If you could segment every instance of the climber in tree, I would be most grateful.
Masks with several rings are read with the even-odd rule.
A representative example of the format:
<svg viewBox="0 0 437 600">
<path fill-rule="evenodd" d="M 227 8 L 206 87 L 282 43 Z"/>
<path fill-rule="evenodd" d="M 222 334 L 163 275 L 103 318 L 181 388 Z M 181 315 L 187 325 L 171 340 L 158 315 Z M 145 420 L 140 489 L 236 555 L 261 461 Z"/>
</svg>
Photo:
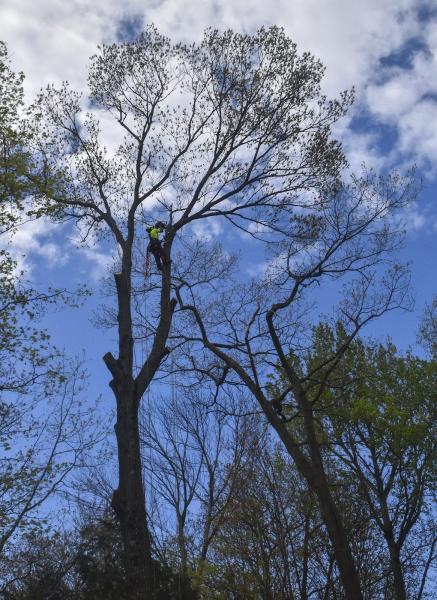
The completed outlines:
<svg viewBox="0 0 437 600">
<path fill-rule="evenodd" d="M 149 236 L 149 243 L 147 248 L 147 252 L 149 252 L 154 256 L 158 270 L 162 272 L 162 265 L 165 258 L 165 254 L 160 242 L 159 235 L 163 232 L 165 228 L 165 224 L 161 221 L 157 221 L 153 227 L 146 228 Z"/>
</svg>

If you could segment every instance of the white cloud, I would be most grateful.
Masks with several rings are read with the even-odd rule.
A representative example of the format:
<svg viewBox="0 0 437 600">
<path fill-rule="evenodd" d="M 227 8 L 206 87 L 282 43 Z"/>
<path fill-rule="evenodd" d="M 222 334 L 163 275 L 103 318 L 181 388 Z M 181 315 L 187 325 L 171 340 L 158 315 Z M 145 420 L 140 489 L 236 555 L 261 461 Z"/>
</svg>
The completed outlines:
<svg viewBox="0 0 437 600">
<path fill-rule="evenodd" d="M 395 128 L 398 136 L 396 147 L 398 161 L 406 157 L 416 162 L 433 176 L 436 174 L 435 159 L 437 148 L 437 81 L 435 76 L 437 69 L 437 23 L 432 21 L 425 25 L 419 39 L 423 46 L 412 54 L 410 64 L 402 68 L 398 66 L 386 67 L 375 73 L 367 87 L 365 101 L 370 114 L 375 116 L 381 123 L 390 125 Z"/>
<path fill-rule="evenodd" d="M 429 207 L 422 208 L 420 205 L 412 205 L 399 216 L 399 221 L 409 234 L 432 235 L 437 226 L 437 215 L 432 213 Z"/>
<path fill-rule="evenodd" d="M 7 241 L 5 237 L 3 242 L 6 242 L 8 250 L 17 262 L 17 269 L 24 270 L 29 274 L 32 270 L 32 256 L 44 258 L 47 268 L 52 268 L 64 265 L 69 261 L 68 253 L 57 241 L 54 234 L 59 230 L 57 225 L 44 218 L 36 220 L 29 221 L 21 225 L 16 232 Z"/>
<path fill-rule="evenodd" d="M 416 104 L 412 110 L 402 116 L 402 120 L 399 124 L 400 140 L 400 148 L 403 152 L 415 155 L 419 159 L 420 163 L 430 163 L 435 171 L 435 158 L 437 154 L 437 102 L 425 101 L 421 101 Z"/>
<path fill-rule="evenodd" d="M 95 283 L 101 279 L 108 271 L 110 265 L 114 263 L 114 256 L 109 253 L 104 253 L 98 245 L 94 247 L 82 247 L 77 249 L 78 254 L 84 258 L 86 262 L 86 274 L 87 280 Z"/>
<path fill-rule="evenodd" d="M 425 34 L 417 16 L 418 9 L 427 3 L 423 0 L 323 0 L 272 0 L 267 3 L 263 0 L 249 0 L 244 3 L 231 0 L 200 1 L 194 0 L 165 0 L 158 2 L 151 0 L 127 0 L 122 4 L 117 0 L 73 0 L 67 3 L 60 0 L 16 0 L 1 11 L 2 32 L 0 36 L 8 42 L 17 68 L 23 69 L 27 76 L 26 88 L 31 94 L 51 81 L 69 80 L 74 87 L 85 88 L 88 58 L 95 52 L 98 42 L 115 40 L 121 19 L 129 15 L 142 17 L 145 23 L 154 22 L 162 32 L 174 39 L 199 40 L 206 27 L 232 28 L 249 33 L 262 25 L 276 24 L 284 27 L 289 35 L 297 42 L 300 51 L 309 50 L 322 60 L 328 69 L 323 85 L 326 92 L 333 95 L 355 84 L 360 92 L 374 75 L 379 59 L 398 49 L 413 36 L 426 36 L 426 43 L 435 48 L 437 36 L 435 29 L 430 26 Z"/>
<path fill-rule="evenodd" d="M 32 278 L 35 265 L 35 260 L 39 258 L 43 260 L 46 269 L 55 269 L 76 261 L 80 257 L 81 268 L 86 275 L 88 281 L 95 282 L 106 273 L 109 266 L 114 260 L 114 256 L 110 253 L 103 250 L 95 235 L 91 234 L 87 241 L 87 245 L 79 244 L 81 233 L 77 227 L 73 232 L 68 232 L 67 226 L 54 223 L 47 218 L 41 218 L 37 220 L 29 221 L 21 225 L 14 234 L 5 235 L 0 238 L 1 246 L 8 251 L 17 263 L 17 272 L 24 271 L 28 277 Z"/>
<path fill-rule="evenodd" d="M 348 116 L 334 125 L 333 130 L 334 137 L 342 141 L 343 147 L 349 163 L 349 170 L 354 173 L 360 173 L 364 162 L 368 168 L 377 170 L 387 167 L 391 161 L 391 155 L 381 156 L 378 150 L 379 137 L 377 133 L 373 131 L 367 131 L 361 132 L 353 131 L 351 127 L 352 116 Z"/>
<path fill-rule="evenodd" d="M 96 230 L 90 230 L 87 225 L 79 221 L 77 224 L 66 238 L 66 243 L 68 246 L 68 251 L 72 259 L 75 260 L 80 256 L 84 262 L 81 267 L 88 280 L 95 282 L 106 274 L 110 266 L 115 261 L 116 253 L 118 248 L 116 246 L 113 252 L 103 249 L 99 241 Z"/>
<path fill-rule="evenodd" d="M 340 90 L 355 84 L 359 86 L 372 73 L 379 58 L 390 53 L 418 32 L 420 28 L 417 17 L 417 10 L 424 2 L 413 0 L 329 0 L 295 0 L 291 2 L 287 0 L 249 0 L 245 2 L 235 2 L 231 0 L 218 0 L 214 2 L 197 2 L 193 0 L 165 0 L 149 7 L 146 11 L 146 20 L 155 22 L 161 30 L 169 36 L 188 40 L 199 39 L 205 27 L 210 26 L 221 28 L 229 27 L 244 32 L 251 32 L 260 26 L 276 24 L 284 27 L 289 35 L 297 42 L 300 51 L 309 50 L 322 60 L 327 67 L 327 76 L 324 84 L 327 92 L 335 94 Z"/>
<path fill-rule="evenodd" d="M 61 0 L 16 0 L 7 7 L 2 8 L 2 37 L 9 43 L 16 65 L 28 74 L 28 90 L 35 90 L 52 80 L 68 80 L 81 88 L 85 83 L 87 58 L 95 52 L 98 43 L 115 39 L 121 18 L 127 15 L 141 15 L 146 23 L 154 22 L 162 32 L 175 39 L 198 40 L 206 27 L 232 28 L 244 32 L 251 32 L 262 25 L 276 24 L 284 27 L 302 50 L 309 50 L 322 59 L 327 67 L 326 90 L 332 93 L 356 83 L 359 87 L 372 74 L 379 59 L 400 47 L 404 42 L 421 32 L 416 10 L 425 3 L 421 0 L 324 0 L 272 0 L 268 3 L 263 0 L 249 0 L 244 3 L 231 0 L 200 1 L 194 0 L 165 0 L 158 2 L 151 0 L 126 0 L 123 4 L 116 0 L 73 0 L 67 3 Z"/>
<path fill-rule="evenodd" d="M 424 215 L 416 211 L 412 211 L 409 216 L 408 220 L 407 221 L 407 228 L 411 230 L 416 232 L 422 230 L 426 223 L 426 220 Z"/>
<path fill-rule="evenodd" d="M 50 82 L 70 81 L 72 87 L 85 90 L 88 60 L 96 51 L 97 44 L 116 40 L 122 19 L 138 17 L 149 23 L 154 22 L 160 31 L 176 40 L 200 40 L 205 27 L 232 28 L 249 34 L 262 25 L 280 24 L 297 43 L 299 52 L 308 50 L 321 59 L 327 68 L 323 89 L 329 95 L 336 95 L 340 90 L 356 85 L 357 101 L 354 114 L 365 108 L 381 123 L 394 127 L 397 133 L 397 146 L 385 157 L 378 153 L 378 133 L 354 133 L 350 128 L 351 118 L 346 118 L 335 130 L 344 142 L 352 168 L 356 171 L 363 160 L 375 167 L 416 160 L 420 164 L 428 163 L 435 158 L 437 147 L 437 106 L 432 95 L 437 93 L 436 63 L 437 43 L 437 21 L 431 17 L 426 24 L 419 21 L 418 13 L 420 8 L 434 4 L 425 0 L 350 0 L 248 0 L 242 3 L 231 0 L 125 0 L 124 4 L 117 0 L 37 0 L 15 0 L 0 8 L 0 39 L 7 41 L 14 67 L 26 73 L 26 88 L 29 98 Z M 380 60 L 401 49 L 414 38 L 421 42 L 423 49 L 416 50 L 408 67 L 382 67 Z M 30 246 L 26 250 L 38 253 L 49 261 L 63 260 L 53 240 L 44 241 L 41 232 L 34 230 L 33 234 L 28 232 Z M 110 152 L 118 140 L 114 131 L 105 123 L 105 141 Z M 103 258 L 89 249 L 83 256 L 103 266 Z M 196 232 L 213 237 L 220 234 L 212 230 Z"/>
<path fill-rule="evenodd" d="M 198 239 L 205 241 L 210 241 L 214 239 L 219 237 L 223 232 L 223 228 L 221 224 L 217 218 L 211 218 L 206 220 L 198 221 L 193 222 L 192 229 L 194 236 Z"/>
</svg>

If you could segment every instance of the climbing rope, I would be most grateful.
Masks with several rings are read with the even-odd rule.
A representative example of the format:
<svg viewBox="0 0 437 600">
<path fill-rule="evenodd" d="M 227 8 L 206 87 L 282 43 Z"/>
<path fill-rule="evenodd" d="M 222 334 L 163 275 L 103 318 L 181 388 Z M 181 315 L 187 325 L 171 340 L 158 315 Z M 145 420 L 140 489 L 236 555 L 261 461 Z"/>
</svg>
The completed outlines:
<svg viewBox="0 0 437 600">
<path fill-rule="evenodd" d="M 149 338 L 148 325 L 147 302 L 147 284 L 150 274 L 150 260 L 149 253 L 147 249 L 148 243 L 148 238 L 145 226 L 145 218 L 144 209 L 141 207 L 139 248 L 141 264 L 139 271 L 145 278 L 143 300 L 140 304 L 139 309 L 140 317 L 144 322 L 142 337 L 140 340 L 140 369 L 147 359 L 149 354 Z M 142 403 L 140 409 L 140 427 L 142 434 L 140 438 L 140 447 L 141 457 L 145 457 L 148 445 L 148 452 L 149 465 L 151 465 L 152 459 L 152 447 L 150 441 L 147 445 L 146 437 L 150 435 L 151 431 L 152 419 L 150 404 L 150 385 L 146 389 L 145 399 L 147 401 Z M 149 474 L 147 485 L 145 489 L 147 470 L 143 468 L 143 485 L 147 502 L 147 494 L 149 494 L 149 507 L 148 512 L 153 511 L 153 492 L 152 469 L 148 468 Z"/>
</svg>

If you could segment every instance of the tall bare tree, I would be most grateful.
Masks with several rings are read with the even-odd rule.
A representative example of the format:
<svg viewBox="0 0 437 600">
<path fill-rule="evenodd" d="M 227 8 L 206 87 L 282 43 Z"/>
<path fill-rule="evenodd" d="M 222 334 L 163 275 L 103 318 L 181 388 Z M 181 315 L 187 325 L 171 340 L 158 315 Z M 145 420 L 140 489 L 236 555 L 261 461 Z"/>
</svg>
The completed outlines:
<svg viewBox="0 0 437 600">
<path fill-rule="evenodd" d="M 229 416 L 210 408 L 204 397 L 196 393 L 185 397 L 179 392 L 173 400 L 161 399 L 154 403 L 153 413 L 143 418 L 142 439 L 146 458 L 145 467 L 150 485 L 150 495 L 160 514 L 154 526 L 156 532 L 162 522 L 167 525 L 161 535 L 155 537 L 161 539 L 164 552 L 175 540 L 177 560 L 170 556 L 168 562 L 176 562 L 176 566 L 185 574 L 190 573 L 197 586 L 201 586 L 211 546 L 222 527 L 238 481 L 238 472 L 247 452 L 250 438 L 248 424 L 243 416 Z"/>
<path fill-rule="evenodd" d="M 280 240 L 268 242 L 273 254 L 268 272 L 247 285 L 239 285 L 237 281 L 221 282 L 221 289 L 213 300 L 182 277 L 177 292 L 179 305 L 188 317 L 180 331 L 181 337 L 208 350 L 213 364 L 219 360 L 228 371 L 234 386 L 238 382 L 251 392 L 319 501 L 320 510 L 327 528 L 347 598 L 362 599 L 359 578 L 340 511 L 331 492 L 324 463 L 323 448 L 326 438 L 316 410 L 331 373 L 363 326 L 390 310 L 409 305 L 408 274 L 402 266 L 395 263 L 391 257 L 399 242 L 400 231 L 395 216 L 415 195 L 415 184 L 409 176 L 393 175 L 383 179 L 365 171 L 361 177 L 353 177 L 349 184 L 338 183 L 320 196 L 318 204 L 308 206 L 290 220 Z M 345 284 L 343 298 L 333 302 L 347 332 L 342 344 L 334 348 L 314 370 L 302 368 L 300 360 L 304 355 L 303 349 L 311 344 L 307 334 L 311 331 L 309 307 L 314 300 L 310 293 L 316 285 L 342 278 Z M 285 383 L 272 399 L 268 373 L 280 367 Z M 197 368 L 207 373 L 209 361 L 199 358 Z M 289 405 L 288 415 L 281 410 L 284 404 Z M 319 375 L 316 389 L 313 381 Z"/>
<path fill-rule="evenodd" d="M 90 65 L 88 104 L 65 84 L 59 89 L 50 88 L 40 96 L 34 119 L 44 131 L 42 163 L 61 166 L 64 177 L 63 194 L 46 190 L 47 205 L 61 219 L 73 218 L 88 232 L 108 234 L 120 253 L 120 270 L 115 276 L 118 341 L 116 356 L 109 352 L 103 357 L 112 377 L 111 386 L 117 406 L 116 432 L 119 464 L 119 483 L 111 501 L 121 524 L 133 598 L 148 598 L 153 587 L 150 536 L 145 512 L 139 441 L 138 413 L 140 401 L 168 352 L 167 340 L 177 301 L 171 294 L 173 266 L 171 261 L 177 237 L 190 223 L 219 216 L 245 230 L 267 227 L 272 236 L 280 236 L 296 219 L 300 212 L 323 205 L 321 192 L 336 183 L 345 161 L 339 144 L 330 139 L 330 126 L 343 116 L 353 97 L 346 92 L 338 100 L 328 101 L 319 90 L 324 67 L 308 53 L 299 56 L 295 44 L 278 28 L 262 29 L 253 36 L 209 30 L 198 45 L 173 44 L 150 26 L 135 42 L 102 46 Z M 142 208 L 151 220 L 158 216 L 168 222 L 163 247 L 165 258 L 157 300 L 150 293 L 147 313 L 154 316 L 150 351 L 141 364 L 135 365 L 134 356 L 136 333 L 132 307 L 134 292 L 135 251 Z M 179 272 L 192 275 L 192 284 L 202 280 L 205 266 L 195 252 L 189 252 Z"/>
</svg>

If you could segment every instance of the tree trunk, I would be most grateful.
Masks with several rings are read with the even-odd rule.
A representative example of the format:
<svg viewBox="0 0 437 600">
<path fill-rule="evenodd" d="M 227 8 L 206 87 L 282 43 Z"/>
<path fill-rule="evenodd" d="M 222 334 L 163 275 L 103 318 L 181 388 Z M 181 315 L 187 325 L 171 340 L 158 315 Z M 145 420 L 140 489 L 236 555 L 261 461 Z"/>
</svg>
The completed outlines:
<svg viewBox="0 0 437 600">
<path fill-rule="evenodd" d="M 359 575 L 357 571 L 347 535 L 340 512 L 331 493 L 330 487 L 326 476 L 319 445 L 314 427 L 314 415 L 306 397 L 301 400 L 303 410 L 306 433 L 311 459 L 311 468 L 313 475 L 311 485 L 319 500 L 320 509 L 332 544 L 336 561 L 347 600 L 363 600 Z"/>
<path fill-rule="evenodd" d="M 390 564 L 393 576 L 394 588 L 394 598 L 397 600 L 407 600 L 407 597 L 403 572 L 400 557 L 401 545 L 395 541 L 393 525 L 388 504 L 389 488 L 385 487 L 383 477 L 378 464 L 374 449 L 372 449 L 371 453 L 377 485 L 378 496 L 383 525 L 382 530 L 389 550 Z"/>
<path fill-rule="evenodd" d="M 119 521 L 124 550 L 124 560 L 126 576 L 126 597 L 130 600 L 151 600 L 154 590 L 153 565 L 151 551 L 151 537 L 148 529 L 142 475 L 138 416 L 139 400 L 136 383 L 133 376 L 133 341 L 130 299 L 131 295 L 130 275 L 131 271 L 131 261 L 129 252 L 124 252 L 121 273 L 115 273 L 118 303 L 119 356 L 117 360 L 108 352 L 103 358 L 114 379 L 109 383 L 115 395 L 117 407 L 117 420 L 115 426 L 118 454 L 119 480 L 118 487 L 113 493 L 112 506 Z"/>
<path fill-rule="evenodd" d="M 106 365 L 113 377 L 110 385 L 115 395 L 117 407 L 117 421 L 115 427 L 118 451 L 119 481 L 118 488 L 113 492 L 112 505 L 120 524 L 123 543 L 127 583 L 126 596 L 130 600 L 152 600 L 156 585 L 151 548 L 151 536 L 148 528 L 142 474 L 138 415 L 140 399 L 149 385 L 164 356 L 169 352 L 165 346 L 169 332 L 176 300 L 170 298 L 171 265 L 169 259 L 174 233 L 168 234 L 164 246 L 166 257 L 163 273 L 161 293 L 161 312 L 151 351 L 147 360 L 141 367 L 139 374 L 134 379 L 134 368 L 133 351 L 134 346 L 131 307 L 131 273 L 132 267 L 131 252 L 133 236 L 133 224 L 129 239 L 124 248 L 121 272 L 114 275 L 117 291 L 118 313 L 119 356 L 116 360 L 109 351 L 103 358 Z"/>
<path fill-rule="evenodd" d="M 124 550 L 124 556 L 127 581 L 126 597 L 135 600 L 151 600 L 154 589 L 153 579 L 153 566 L 151 552 L 151 537 L 148 529 L 143 487 L 139 437 L 138 410 L 135 395 L 131 392 L 123 395 L 117 394 L 117 421 L 115 427 L 118 448 L 119 482 L 118 488 L 113 492 L 112 505 L 120 524 Z"/>
<path fill-rule="evenodd" d="M 188 558 L 186 546 L 185 531 L 184 532 L 185 524 L 185 519 L 182 515 L 178 515 L 178 543 L 180 555 L 181 563 L 181 573 L 185 576 L 187 574 L 188 566 Z"/>
<path fill-rule="evenodd" d="M 339 570 L 342 583 L 347 600 L 362 600 L 362 593 L 358 575 L 348 541 L 337 506 L 336 506 L 326 482 L 322 481 L 318 481 L 314 489 L 319 499 L 319 505 L 333 548 L 335 559 Z"/>
<path fill-rule="evenodd" d="M 326 475 L 315 427 L 315 420 L 311 403 L 308 398 L 298 375 L 293 368 L 288 357 L 285 353 L 274 326 L 273 319 L 277 311 L 288 306 L 294 297 L 290 296 L 289 300 L 282 304 L 275 304 L 268 312 L 266 318 L 272 340 L 283 368 L 303 417 L 305 438 L 310 457 L 309 460 L 297 447 L 284 424 L 273 410 L 271 405 L 263 396 L 259 398 L 262 408 L 293 459 L 300 473 L 317 496 L 322 516 L 327 529 L 347 600 L 363 600 L 359 577 L 340 513 L 331 494 Z"/>
<path fill-rule="evenodd" d="M 303 554 L 302 558 L 303 562 L 302 575 L 302 581 L 301 600 L 308 600 L 308 572 L 309 550 L 310 524 L 310 519 L 308 514 L 305 515 L 304 535 Z"/>
<path fill-rule="evenodd" d="M 336 563 L 338 567 L 346 600 L 363 600 L 359 577 L 339 509 L 336 504 L 328 484 L 319 447 L 311 419 L 306 414 L 306 433 L 311 457 L 311 461 L 307 459 L 293 441 L 284 423 L 273 414 L 270 404 L 262 400 L 261 405 L 290 455 L 293 459 L 297 468 L 317 497 L 320 510 L 332 545 Z"/>
<path fill-rule="evenodd" d="M 333 588 L 332 581 L 332 574 L 335 562 L 335 559 L 333 555 L 331 558 L 330 556 L 329 564 L 326 576 L 326 584 L 323 597 L 323 600 L 329 600 L 330 597 L 332 600 L 335 600 L 335 592 Z M 330 596 L 330 591 L 332 591 L 332 595 Z"/>
<path fill-rule="evenodd" d="M 407 597 L 402 567 L 400 557 L 400 551 L 398 547 L 393 538 L 387 538 L 388 547 L 389 547 L 391 569 L 392 569 L 394 584 L 394 595 L 397 600 L 407 600 Z"/>
</svg>

